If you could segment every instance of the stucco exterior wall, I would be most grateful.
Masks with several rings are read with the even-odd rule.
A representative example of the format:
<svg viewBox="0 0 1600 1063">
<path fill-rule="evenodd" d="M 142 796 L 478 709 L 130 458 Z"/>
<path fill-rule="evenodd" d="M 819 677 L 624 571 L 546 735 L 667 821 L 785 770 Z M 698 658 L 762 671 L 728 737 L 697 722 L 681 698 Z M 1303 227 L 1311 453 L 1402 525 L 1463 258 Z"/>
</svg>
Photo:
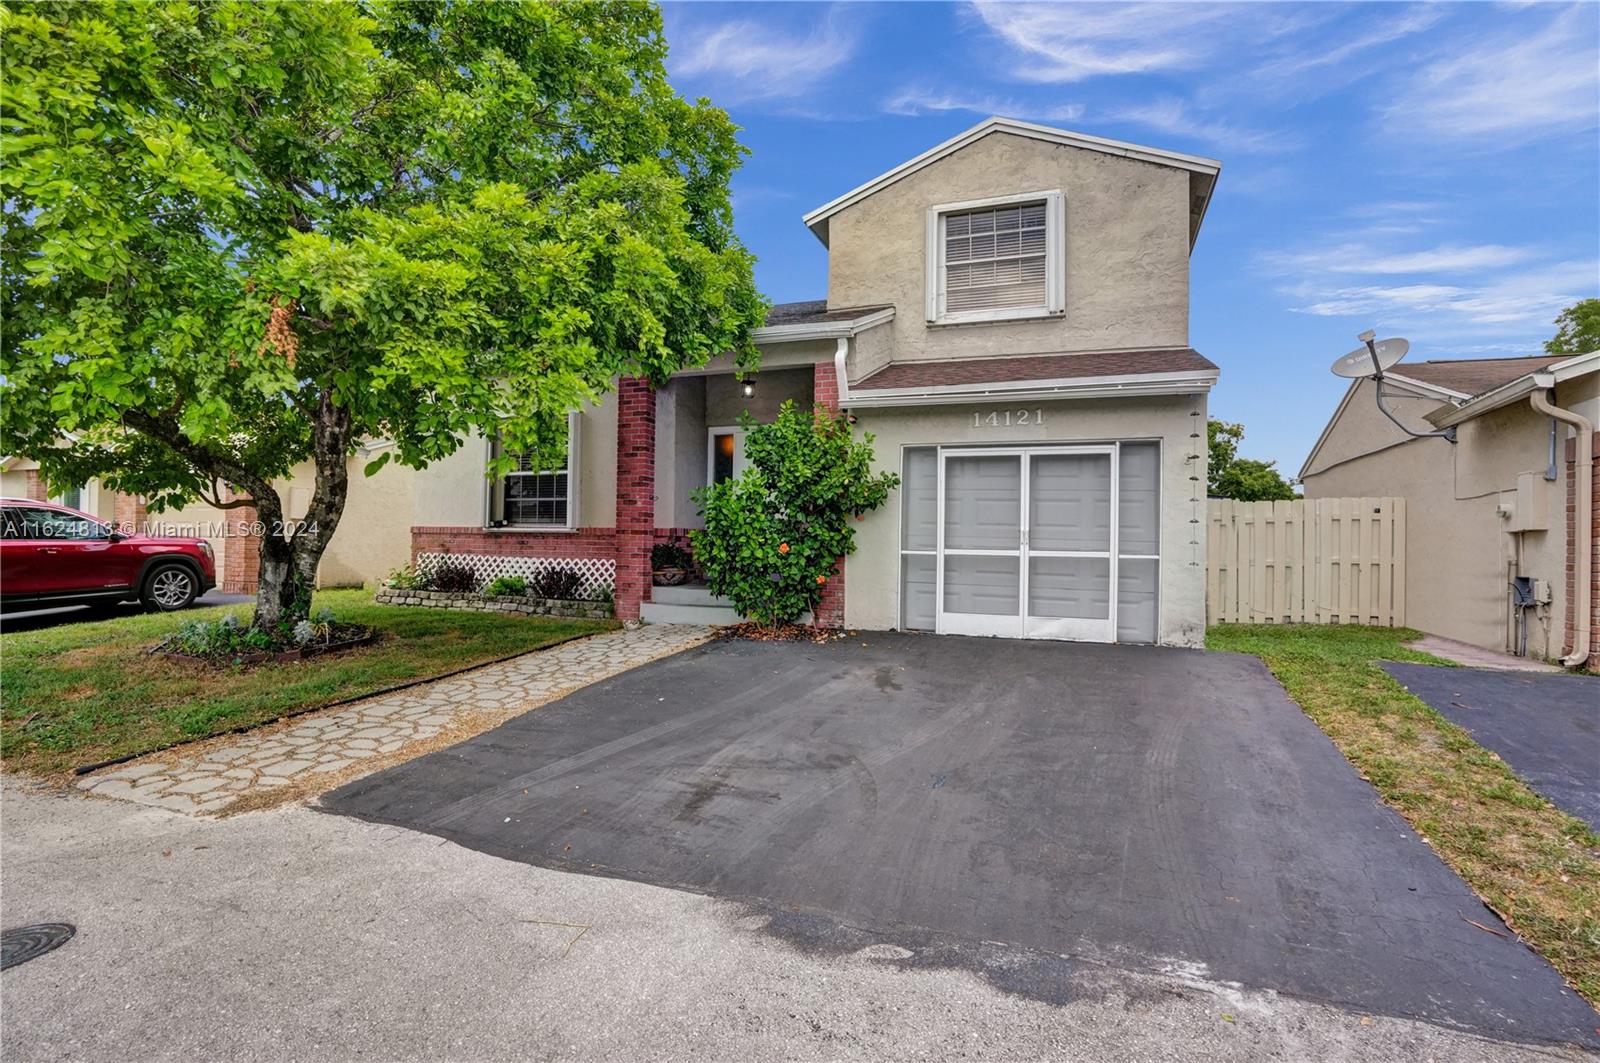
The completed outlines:
<svg viewBox="0 0 1600 1063">
<path fill-rule="evenodd" d="M 480 434 L 470 434 L 452 455 L 413 474 L 411 525 L 483 528 L 486 519 L 488 491 L 485 469 L 488 458 L 488 441 Z M 585 405 L 578 419 L 578 527 L 612 527 L 615 522 L 616 484 L 617 420 L 614 396 L 608 394 L 599 404 Z"/>
<path fill-rule="evenodd" d="M 1205 627 L 1205 503 L 1203 495 L 1206 448 L 1190 434 L 1205 424 L 1205 395 L 1133 400 L 1105 400 L 1025 404 L 1045 411 L 1044 425 L 973 427 L 973 414 L 997 409 L 994 404 L 896 409 L 856 409 L 858 433 L 874 434 L 874 469 L 901 473 L 904 447 L 927 445 L 1024 445 L 1152 440 L 1161 444 L 1161 545 L 1158 640 L 1163 645 L 1202 647 Z M 900 545 L 901 501 L 897 490 L 883 507 L 867 516 L 856 528 L 857 551 L 846 560 L 846 625 L 853 628 L 888 629 L 900 626 Z"/>
<path fill-rule="evenodd" d="M 1189 174 L 1180 169 L 996 132 L 846 208 L 829 219 L 829 307 L 837 308 L 892 303 L 897 311 L 891 326 L 895 361 L 1180 346 L 1188 345 L 1189 237 Z M 1066 313 L 1050 320 L 992 324 L 934 326 L 925 321 L 926 211 L 939 204 L 1058 189 L 1065 195 Z"/>
<path fill-rule="evenodd" d="M 1565 470 L 1558 467 L 1555 481 L 1543 480 L 1549 464 L 1550 421 L 1521 402 L 1459 425 L 1457 445 L 1433 437 L 1394 444 L 1399 434 L 1375 408 L 1365 381 L 1332 428 L 1303 483 L 1306 498 L 1390 495 L 1407 498 L 1407 625 L 1495 650 L 1511 650 L 1513 616 L 1508 604 L 1510 576 L 1523 575 L 1548 581 L 1552 603 L 1528 614 L 1528 653 L 1535 658 L 1558 657 L 1565 613 Z M 1502 510 L 1520 507 L 1535 507 L 1542 529 L 1516 532 Z M 1532 496 L 1518 499 L 1519 474 L 1531 473 Z M 1411 403 L 1403 417 L 1409 424 L 1418 405 L 1433 409 L 1440 403 Z M 1557 438 L 1564 445 L 1565 429 Z"/>
</svg>

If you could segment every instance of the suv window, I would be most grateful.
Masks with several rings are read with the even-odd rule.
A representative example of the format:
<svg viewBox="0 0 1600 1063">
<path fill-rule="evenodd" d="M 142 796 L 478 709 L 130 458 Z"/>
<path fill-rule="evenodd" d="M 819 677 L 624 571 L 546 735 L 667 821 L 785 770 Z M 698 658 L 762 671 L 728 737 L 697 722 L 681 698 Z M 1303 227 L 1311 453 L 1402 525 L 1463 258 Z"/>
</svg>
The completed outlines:
<svg viewBox="0 0 1600 1063">
<path fill-rule="evenodd" d="M 51 509 L 18 507 L 15 512 L 19 534 L 13 537 L 24 539 L 71 540 L 96 540 L 108 537 L 105 528 L 97 522 L 65 512 Z M 12 538 L 9 525 L 8 521 L 7 538 Z"/>
</svg>

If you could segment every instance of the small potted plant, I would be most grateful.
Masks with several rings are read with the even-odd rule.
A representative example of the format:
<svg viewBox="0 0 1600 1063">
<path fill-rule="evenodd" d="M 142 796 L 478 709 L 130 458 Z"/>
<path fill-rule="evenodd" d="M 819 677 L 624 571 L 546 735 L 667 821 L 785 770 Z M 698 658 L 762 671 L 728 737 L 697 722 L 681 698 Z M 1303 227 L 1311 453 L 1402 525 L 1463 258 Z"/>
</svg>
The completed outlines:
<svg viewBox="0 0 1600 1063">
<path fill-rule="evenodd" d="M 660 586 L 675 586 L 687 582 L 693 573 L 693 556 L 688 550 L 675 542 L 663 542 L 655 545 L 652 550 L 652 576 L 654 584 Z"/>
</svg>

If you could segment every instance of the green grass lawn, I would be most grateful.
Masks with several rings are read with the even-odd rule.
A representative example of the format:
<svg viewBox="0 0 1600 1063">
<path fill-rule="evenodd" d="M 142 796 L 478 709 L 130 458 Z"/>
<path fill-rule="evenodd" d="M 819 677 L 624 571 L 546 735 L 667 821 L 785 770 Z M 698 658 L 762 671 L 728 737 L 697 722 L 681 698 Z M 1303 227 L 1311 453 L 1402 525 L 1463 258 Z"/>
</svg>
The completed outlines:
<svg viewBox="0 0 1600 1063">
<path fill-rule="evenodd" d="M 1496 754 L 1478 745 L 1467 732 L 1439 715 L 1372 662 L 1379 660 L 1449 663 L 1402 646 L 1420 635 L 1408 629 L 1304 625 L 1223 626 L 1208 630 L 1207 648 L 1257 655 L 1360 772 L 1517 933 L 1546 956 L 1592 1003 L 1600 1003 L 1600 837 L 1529 789 Z"/>
<path fill-rule="evenodd" d="M 313 607 L 331 606 L 339 620 L 378 627 L 381 639 L 370 646 L 304 661 L 219 668 L 146 655 L 145 651 L 189 619 L 214 619 L 231 611 L 247 621 L 251 605 L 186 610 L 175 614 L 141 614 L 0 636 L 0 751 L 6 769 L 44 775 L 65 772 L 75 766 L 145 752 L 247 726 L 258 725 L 292 713 L 614 627 L 611 621 L 545 618 L 376 605 L 367 591 L 318 592 Z"/>
</svg>

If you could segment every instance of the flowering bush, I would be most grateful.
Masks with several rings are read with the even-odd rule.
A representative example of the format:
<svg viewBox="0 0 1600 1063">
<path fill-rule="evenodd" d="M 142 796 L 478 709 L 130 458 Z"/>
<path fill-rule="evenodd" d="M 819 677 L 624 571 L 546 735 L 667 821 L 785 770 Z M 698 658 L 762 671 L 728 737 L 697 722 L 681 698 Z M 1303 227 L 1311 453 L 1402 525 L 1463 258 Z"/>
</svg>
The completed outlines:
<svg viewBox="0 0 1600 1063">
<path fill-rule="evenodd" d="M 757 425 L 747 416 L 741 418 L 748 469 L 741 475 L 695 493 L 706 527 L 690 533 L 695 558 L 702 567 L 711 592 L 728 597 L 742 615 L 770 626 L 793 620 L 809 608 L 814 612 L 829 579 L 836 575 L 836 561 L 855 551 L 853 520 L 882 505 L 900 480 L 896 473 L 872 473 L 872 434 L 856 442 L 848 418 L 820 406 L 807 413 L 791 402 L 785 402 L 773 424 Z"/>
</svg>

